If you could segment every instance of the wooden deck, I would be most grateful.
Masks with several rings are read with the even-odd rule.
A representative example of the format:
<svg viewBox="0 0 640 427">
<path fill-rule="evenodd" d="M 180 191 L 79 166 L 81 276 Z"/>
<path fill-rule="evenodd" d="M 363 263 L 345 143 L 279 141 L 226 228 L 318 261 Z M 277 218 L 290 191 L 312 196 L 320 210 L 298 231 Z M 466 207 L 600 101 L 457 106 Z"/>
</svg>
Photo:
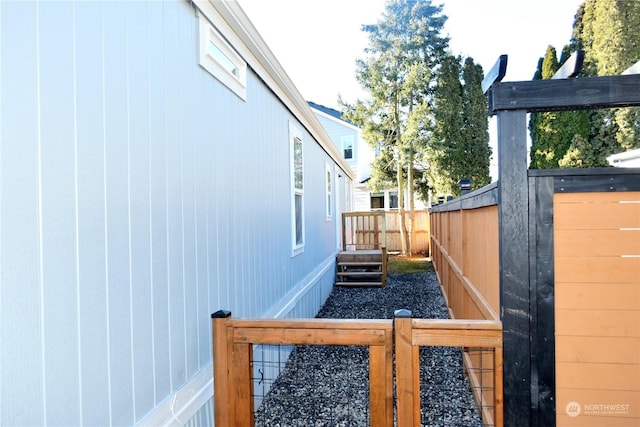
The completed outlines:
<svg viewBox="0 0 640 427">
<path fill-rule="evenodd" d="M 370 286 L 377 286 L 382 287 L 386 285 L 387 267 L 387 260 L 385 214 L 381 212 L 353 212 L 351 213 L 343 213 L 342 220 L 342 251 L 337 254 L 337 275 L 336 286 L 349 286 L 353 287 Z"/>
</svg>

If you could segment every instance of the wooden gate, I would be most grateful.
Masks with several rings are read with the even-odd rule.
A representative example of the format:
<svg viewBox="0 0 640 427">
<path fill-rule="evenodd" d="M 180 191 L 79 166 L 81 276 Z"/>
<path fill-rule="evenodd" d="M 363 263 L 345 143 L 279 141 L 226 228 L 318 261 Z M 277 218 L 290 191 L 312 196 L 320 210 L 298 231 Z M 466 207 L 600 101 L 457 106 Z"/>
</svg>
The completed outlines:
<svg viewBox="0 0 640 427">
<path fill-rule="evenodd" d="M 476 404 L 484 425 L 502 426 L 502 330 L 500 321 L 476 321 L 411 319 L 409 310 L 398 310 L 394 320 L 297 319 L 283 320 L 257 319 L 233 319 L 229 311 L 218 311 L 212 315 L 214 373 L 214 402 L 216 426 L 254 426 L 254 409 L 252 367 L 253 346 L 265 344 L 367 346 L 369 350 L 369 422 L 371 426 L 390 427 L 394 425 L 394 346 L 395 350 L 395 377 L 397 421 L 400 426 L 421 426 L 420 377 L 419 347 L 432 346 L 460 347 L 465 353 L 465 365 L 470 366 L 468 358 L 475 357 L 468 351 L 474 347 L 489 350 L 478 357 L 491 357 L 490 369 L 467 372 Z"/>
</svg>

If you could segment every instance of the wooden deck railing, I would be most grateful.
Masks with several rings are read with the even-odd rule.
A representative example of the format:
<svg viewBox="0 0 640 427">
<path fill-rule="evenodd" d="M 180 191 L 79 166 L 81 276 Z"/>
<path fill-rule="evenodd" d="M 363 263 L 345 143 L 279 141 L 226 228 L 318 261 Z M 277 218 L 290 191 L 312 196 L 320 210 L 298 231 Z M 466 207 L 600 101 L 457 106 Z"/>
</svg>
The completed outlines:
<svg viewBox="0 0 640 427">
<path fill-rule="evenodd" d="M 376 250 L 386 248 L 386 216 L 384 212 L 378 211 L 368 211 L 366 212 L 346 212 L 342 214 L 342 250 Z"/>
<path fill-rule="evenodd" d="M 449 346 L 463 349 L 465 367 L 473 357 L 489 358 L 483 363 L 490 368 L 481 371 L 466 369 L 468 377 L 479 376 L 474 381 L 481 386 L 471 389 L 484 425 L 502 426 L 502 334 L 500 321 L 477 321 L 412 319 L 409 310 L 398 310 L 394 320 L 297 319 L 285 320 L 253 319 L 233 319 L 229 311 L 220 311 L 212 314 L 214 373 L 214 402 L 216 426 L 254 426 L 254 411 L 252 370 L 251 365 L 253 345 L 269 344 L 282 345 L 346 345 L 369 346 L 369 420 L 371 426 L 390 427 L 394 425 L 394 384 L 393 363 L 395 347 L 395 374 L 397 422 L 401 426 L 421 426 L 420 377 L 420 346 Z M 489 349 L 478 356 L 469 355 L 472 348 Z"/>
</svg>

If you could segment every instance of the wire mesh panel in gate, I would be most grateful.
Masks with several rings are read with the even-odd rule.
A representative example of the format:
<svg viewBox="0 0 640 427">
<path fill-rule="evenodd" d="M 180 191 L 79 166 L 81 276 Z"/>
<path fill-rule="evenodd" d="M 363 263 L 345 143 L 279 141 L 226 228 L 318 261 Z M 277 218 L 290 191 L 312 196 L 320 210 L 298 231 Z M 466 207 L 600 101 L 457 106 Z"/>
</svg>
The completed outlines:
<svg viewBox="0 0 640 427">
<path fill-rule="evenodd" d="M 278 346 L 270 345 L 254 349 L 253 371 L 254 377 L 255 426 L 370 426 L 369 369 L 368 348 L 363 346 L 325 346 L 315 345 L 290 347 L 285 345 L 290 352 L 288 359 L 280 359 L 283 352 Z M 267 359 L 275 356 L 275 361 Z"/>
<path fill-rule="evenodd" d="M 493 349 L 446 347 L 420 347 L 420 391 L 421 411 L 420 418 L 422 426 L 455 427 L 483 427 L 494 426 L 494 415 L 493 361 L 487 361 L 487 357 L 493 358 Z M 473 357 L 476 363 L 472 365 L 468 363 L 469 357 Z"/>
</svg>

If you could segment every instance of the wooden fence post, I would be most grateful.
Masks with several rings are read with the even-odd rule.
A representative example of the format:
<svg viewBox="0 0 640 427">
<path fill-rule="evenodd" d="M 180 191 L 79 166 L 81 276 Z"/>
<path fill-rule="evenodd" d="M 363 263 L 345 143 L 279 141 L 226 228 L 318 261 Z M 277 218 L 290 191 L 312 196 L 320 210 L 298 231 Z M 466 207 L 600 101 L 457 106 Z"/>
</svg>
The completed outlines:
<svg viewBox="0 0 640 427">
<path fill-rule="evenodd" d="M 411 310 L 397 310 L 394 314 L 395 346 L 396 358 L 396 383 L 397 405 L 397 420 L 399 426 L 416 427 L 420 427 L 420 387 L 419 364 L 419 347 L 412 345 L 412 327 Z"/>
<path fill-rule="evenodd" d="M 226 426 L 230 424 L 229 411 L 229 356 L 230 351 L 229 344 L 228 330 L 227 326 L 231 316 L 231 311 L 219 310 L 211 315 L 212 321 L 213 359 L 214 395 L 214 413 L 215 425 L 222 426 Z"/>
</svg>

